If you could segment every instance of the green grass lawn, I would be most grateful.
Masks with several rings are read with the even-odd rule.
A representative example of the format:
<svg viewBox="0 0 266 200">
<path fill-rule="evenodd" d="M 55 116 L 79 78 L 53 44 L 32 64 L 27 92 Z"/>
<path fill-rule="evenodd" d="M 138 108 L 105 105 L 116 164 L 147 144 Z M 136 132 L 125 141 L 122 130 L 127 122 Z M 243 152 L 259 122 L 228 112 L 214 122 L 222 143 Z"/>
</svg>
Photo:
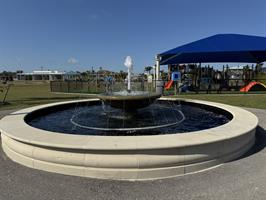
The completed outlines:
<svg viewBox="0 0 266 200">
<path fill-rule="evenodd" d="M 59 94 L 51 93 L 50 91 L 50 87 L 48 83 L 36 83 L 34 84 L 17 84 L 11 85 L 9 92 L 7 96 L 6 101 L 7 103 L 3 105 L 0 104 L 0 110 L 11 109 L 21 108 L 41 104 L 59 101 L 65 101 L 74 99 L 78 99 L 85 98 L 85 96 L 79 95 Z M 1 92 L 0 95 L 0 100 L 2 101 L 4 93 L 5 92 Z M 0 86 L 2 88 L 3 90 L 3 86 Z"/>
<path fill-rule="evenodd" d="M 65 101 L 69 100 L 86 98 L 90 98 L 89 96 L 85 96 L 80 94 L 73 95 L 67 94 L 56 94 L 50 92 L 50 88 L 48 83 L 37 83 L 19 84 L 15 83 L 11 87 L 6 100 L 8 104 L 2 105 L 0 103 L 0 110 L 11 109 L 15 109 L 53 102 L 60 101 Z M 224 94 L 220 95 L 214 94 L 182 94 L 184 95 L 172 96 L 173 97 L 186 98 L 218 102 L 238 106 L 264 109 L 266 109 L 266 94 Z M 0 101 L 3 97 L 3 91 L 0 95 Z"/>
<path fill-rule="evenodd" d="M 216 102 L 223 103 L 236 106 L 245 107 L 255 108 L 262 109 L 266 109 L 266 94 L 221 94 L 223 95 L 211 94 L 208 95 L 204 94 L 196 94 L 194 95 L 180 95 L 177 97 L 183 98 L 194 99 L 210 101 Z"/>
</svg>

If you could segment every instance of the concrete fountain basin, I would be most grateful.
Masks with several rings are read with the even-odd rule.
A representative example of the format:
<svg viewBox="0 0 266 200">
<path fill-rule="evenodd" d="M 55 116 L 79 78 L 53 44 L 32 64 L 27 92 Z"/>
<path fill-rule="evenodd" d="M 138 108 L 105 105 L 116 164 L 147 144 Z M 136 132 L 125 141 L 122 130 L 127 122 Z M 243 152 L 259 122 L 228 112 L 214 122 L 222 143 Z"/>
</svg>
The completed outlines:
<svg viewBox="0 0 266 200">
<path fill-rule="evenodd" d="M 55 103 L 27 108 L 13 113 L 3 118 L 0 122 L 0 126 L 3 150 L 9 158 L 16 162 L 31 168 L 69 175 L 106 179 L 127 180 L 145 180 L 167 178 L 175 176 L 187 174 L 211 168 L 235 159 L 239 157 L 249 150 L 255 142 L 255 133 L 258 122 L 257 117 L 251 113 L 243 109 L 236 107 L 218 103 L 194 100 L 184 100 L 184 101 L 218 108 L 230 113 L 233 117 L 231 121 L 221 126 L 200 131 L 177 134 L 172 134 L 145 136 L 98 136 L 74 135 L 52 132 L 39 129 L 29 126 L 24 119 L 27 114 L 40 109 L 53 108 L 53 106 L 59 106 L 76 103 L 77 101 Z M 160 100 L 175 101 L 178 99 L 168 98 L 161 98 Z M 99 101 L 98 99 L 82 100 L 83 101 Z"/>
</svg>

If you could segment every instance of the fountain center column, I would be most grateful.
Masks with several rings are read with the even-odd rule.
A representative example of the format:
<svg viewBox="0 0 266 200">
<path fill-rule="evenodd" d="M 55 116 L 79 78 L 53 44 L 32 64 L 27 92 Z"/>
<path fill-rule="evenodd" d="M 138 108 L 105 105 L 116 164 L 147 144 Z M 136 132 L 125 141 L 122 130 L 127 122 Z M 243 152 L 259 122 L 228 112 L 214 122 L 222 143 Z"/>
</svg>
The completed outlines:
<svg viewBox="0 0 266 200">
<path fill-rule="evenodd" d="M 124 66 L 125 65 L 128 69 L 128 73 L 127 80 L 128 78 L 127 83 L 127 91 L 130 92 L 131 90 L 131 74 L 133 70 L 133 62 L 131 57 L 129 56 L 127 56 L 125 60 Z"/>
<path fill-rule="evenodd" d="M 131 89 L 131 72 L 129 67 L 128 70 L 128 80 L 127 89 L 130 93 Z"/>
</svg>

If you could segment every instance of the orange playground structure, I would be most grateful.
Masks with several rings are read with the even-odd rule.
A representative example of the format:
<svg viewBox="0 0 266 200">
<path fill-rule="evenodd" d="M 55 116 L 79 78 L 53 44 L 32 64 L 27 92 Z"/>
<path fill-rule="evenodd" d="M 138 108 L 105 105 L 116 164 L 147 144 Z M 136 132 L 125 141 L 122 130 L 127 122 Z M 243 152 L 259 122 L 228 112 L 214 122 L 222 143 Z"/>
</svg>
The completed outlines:
<svg viewBox="0 0 266 200">
<path fill-rule="evenodd" d="M 253 81 L 251 82 L 247 85 L 239 90 L 242 92 L 246 92 L 250 91 L 251 88 L 256 85 L 259 85 L 265 88 L 266 90 L 266 85 L 260 82 Z"/>
<path fill-rule="evenodd" d="M 167 90 L 170 89 L 173 83 L 173 80 L 168 81 L 165 85 L 165 89 Z"/>
</svg>

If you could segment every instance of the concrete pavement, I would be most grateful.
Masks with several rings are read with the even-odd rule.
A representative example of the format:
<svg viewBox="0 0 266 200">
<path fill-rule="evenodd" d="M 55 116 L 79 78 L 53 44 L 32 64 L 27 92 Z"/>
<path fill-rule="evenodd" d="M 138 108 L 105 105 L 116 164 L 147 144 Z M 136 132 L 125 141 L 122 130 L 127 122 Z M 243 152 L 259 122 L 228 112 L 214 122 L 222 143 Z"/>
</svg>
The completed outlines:
<svg viewBox="0 0 266 200">
<path fill-rule="evenodd" d="M 266 110 L 252 109 L 247 109 L 257 115 L 260 121 L 257 133 L 257 144 L 246 155 L 239 159 L 224 164 L 218 167 L 199 173 L 161 180 L 140 182 L 112 181 L 75 177 L 45 172 L 28 168 L 15 163 L 7 158 L 0 147 L 0 200 L 41 200 L 43 199 L 48 200 L 53 199 L 57 200 L 110 199 L 156 199 L 160 200 L 165 199 L 222 199 L 249 200 L 253 199 L 264 200 L 266 196 Z M 0 116 L 8 114 L 8 111 L 1 111 Z"/>
</svg>

